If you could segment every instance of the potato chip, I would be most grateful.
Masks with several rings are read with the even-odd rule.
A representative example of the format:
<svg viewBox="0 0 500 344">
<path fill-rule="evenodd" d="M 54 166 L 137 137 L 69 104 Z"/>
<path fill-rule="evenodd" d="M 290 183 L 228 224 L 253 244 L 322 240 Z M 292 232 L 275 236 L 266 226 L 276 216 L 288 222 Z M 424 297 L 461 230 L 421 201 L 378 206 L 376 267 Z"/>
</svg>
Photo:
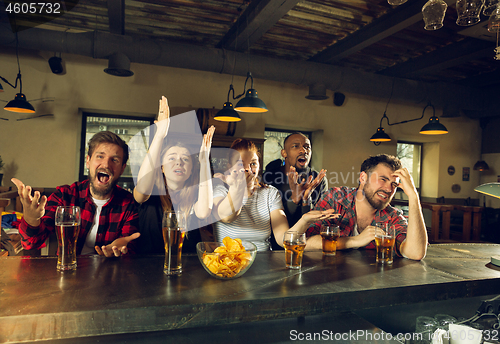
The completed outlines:
<svg viewBox="0 0 500 344">
<path fill-rule="evenodd" d="M 225 237 L 222 242 L 224 246 L 220 246 L 215 249 L 213 253 L 204 253 L 203 258 L 203 262 L 208 269 L 214 274 L 220 277 L 226 278 L 230 278 L 236 275 L 247 266 L 252 257 L 250 253 L 246 253 L 246 250 L 243 245 L 241 239 L 232 239 L 229 237 Z"/>
</svg>

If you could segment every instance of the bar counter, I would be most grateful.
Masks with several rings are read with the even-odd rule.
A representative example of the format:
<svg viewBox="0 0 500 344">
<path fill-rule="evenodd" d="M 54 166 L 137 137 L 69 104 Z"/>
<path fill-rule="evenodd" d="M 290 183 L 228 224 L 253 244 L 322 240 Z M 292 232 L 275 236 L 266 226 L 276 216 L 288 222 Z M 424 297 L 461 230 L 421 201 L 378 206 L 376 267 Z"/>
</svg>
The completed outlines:
<svg viewBox="0 0 500 344">
<path fill-rule="evenodd" d="M 500 244 L 441 244 L 429 246 L 427 257 L 421 262 L 396 257 L 392 266 L 383 266 L 375 264 L 375 251 L 367 250 L 339 251 L 335 257 L 323 257 L 321 252 L 306 252 L 301 270 L 286 270 L 283 251 L 258 253 L 255 262 L 246 274 L 236 280 L 218 280 L 208 275 L 195 255 L 183 255 L 183 275 L 167 277 L 163 273 L 164 256 L 131 256 L 109 259 L 98 256 L 78 256 L 78 268 L 75 272 L 63 273 L 56 271 L 56 257 L 0 257 L 0 342 L 20 342 L 184 329 L 318 315 L 331 312 L 339 313 L 371 308 L 490 295 L 500 292 L 500 268 L 489 263 L 492 255 L 500 255 Z"/>
</svg>

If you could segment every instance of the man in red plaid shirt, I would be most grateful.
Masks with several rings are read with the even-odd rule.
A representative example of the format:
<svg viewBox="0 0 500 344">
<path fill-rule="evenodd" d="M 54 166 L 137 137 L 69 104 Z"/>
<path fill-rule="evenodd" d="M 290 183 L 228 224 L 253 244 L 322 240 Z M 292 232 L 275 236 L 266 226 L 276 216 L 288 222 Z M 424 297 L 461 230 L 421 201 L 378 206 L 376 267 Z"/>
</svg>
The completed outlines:
<svg viewBox="0 0 500 344">
<path fill-rule="evenodd" d="M 39 249 L 44 243 L 47 238 L 55 229 L 55 214 L 57 206 L 79 206 L 81 210 L 81 227 L 77 243 L 77 254 L 91 254 L 96 252 L 107 257 L 118 256 L 128 253 L 129 247 L 133 252 L 134 240 L 139 236 L 137 207 L 132 194 L 116 185 L 125 168 L 128 157 L 128 146 L 122 139 L 112 132 L 105 131 L 95 134 L 89 141 L 89 149 L 86 161 L 86 166 L 89 170 L 89 180 L 59 187 L 48 199 L 37 191 L 31 196 L 32 188 L 23 184 L 20 180 L 13 178 L 12 182 L 17 186 L 19 195 L 23 206 L 23 216 L 19 229 L 22 240 L 22 244 L 25 249 Z"/>
<path fill-rule="evenodd" d="M 402 167 L 400 160 L 396 157 L 385 154 L 381 154 L 367 159 L 362 163 L 358 188 L 339 187 L 331 188 L 316 205 L 315 210 L 321 210 L 334 209 L 339 216 L 335 219 L 317 222 L 307 229 L 306 234 L 308 238 L 306 249 L 321 249 L 322 245 L 320 233 L 321 225 L 338 225 L 340 229 L 340 236 L 337 242 L 337 250 L 365 247 L 374 249 L 375 229 L 374 225 L 378 222 L 385 222 L 396 227 L 396 253 L 401 256 L 419 261 L 425 257 L 427 246 L 427 234 L 420 203 L 419 197 L 412 178 L 408 170 Z M 393 197 L 399 185 L 408 197 L 409 209 L 408 221 L 403 217 L 402 212 L 389 204 Z"/>
</svg>

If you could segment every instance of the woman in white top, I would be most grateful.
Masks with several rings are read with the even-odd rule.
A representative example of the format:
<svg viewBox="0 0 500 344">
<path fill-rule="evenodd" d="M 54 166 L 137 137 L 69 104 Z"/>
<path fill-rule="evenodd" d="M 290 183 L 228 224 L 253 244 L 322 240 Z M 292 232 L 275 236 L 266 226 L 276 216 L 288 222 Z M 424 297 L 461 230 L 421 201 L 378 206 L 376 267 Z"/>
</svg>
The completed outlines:
<svg viewBox="0 0 500 344">
<path fill-rule="evenodd" d="M 254 143 L 245 139 L 238 139 L 233 142 L 229 159 L 232 166 L 225 175 L 216 174 L 215 176 L 223 180 L 229 187 L 222 185 L 217 186 L 214 191 L 214 212 L 220 220 L 215 225 L 214 235 L 218 242 L 227 236 L 253 242 L 257 247 L 258 251 L 270 250 L 269 238 L 272 232 L 279 246 L 283 246 L 283 234 L 290 229 L 283 208 L 280 194 L 276 188 L 262 183 L 258 180 L 259 168 L 259 152 Z M 304 232 L 311 223 L 332 217 L 333 211 L 312 211 L 303 215 L 301 219 L 290 230 Z"/>
</svg>

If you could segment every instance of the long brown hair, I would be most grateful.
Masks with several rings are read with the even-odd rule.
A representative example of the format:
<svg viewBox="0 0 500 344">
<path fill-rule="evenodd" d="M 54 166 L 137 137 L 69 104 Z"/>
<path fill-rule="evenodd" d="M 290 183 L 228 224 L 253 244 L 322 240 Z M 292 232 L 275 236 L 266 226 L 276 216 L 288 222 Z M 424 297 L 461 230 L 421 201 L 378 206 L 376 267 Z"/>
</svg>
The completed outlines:
<svg viewBox="0 0 500 344">
<path fill-rule="evenodd" d="M 195 201 L 197 190 L 198 192 L 199 180 L 199 166 L 198 159 L 196 159 L 196 155 L 191 154 L 192 167 L 191 173 L 188 179 L 184 183 L 184 185 L 179 194 L 180 202 L 174 207 L 168 189 L 167 181 L 164 174 L 161 169 L 156 183 L 159 190 L 166 190 L 164 195 L 160 193 L 161 204 L 164 211 L 175 210 L 182 210 L 187 216 Z M 161 157 L 164 157 L 168 150 L 173 147 L 181 147 L 186 149 L 191 153 L 191 152 L 188 146 L 181 142 L 175 142 L 175 143 L 166 145 L 162 150 Z"/>
<path fill-rule="evenodd" d="M 232 161 L 237 158 L 239 159 L 239 152 L 246 150 L 256 154 L 259 159 L 259 165 L 260 163 L 261 155 L 256 145 L 252 141 L 243 138 L 239 138 L 232 142 L 229 160 L 230 165 Z M 262 166 L 259 166 L 259 170 L 257 178 L 257 183 L 259 187 L 267 187 L 267 185 L 262 182 L 260 176 L 262 172 Z"/>
</svg>

